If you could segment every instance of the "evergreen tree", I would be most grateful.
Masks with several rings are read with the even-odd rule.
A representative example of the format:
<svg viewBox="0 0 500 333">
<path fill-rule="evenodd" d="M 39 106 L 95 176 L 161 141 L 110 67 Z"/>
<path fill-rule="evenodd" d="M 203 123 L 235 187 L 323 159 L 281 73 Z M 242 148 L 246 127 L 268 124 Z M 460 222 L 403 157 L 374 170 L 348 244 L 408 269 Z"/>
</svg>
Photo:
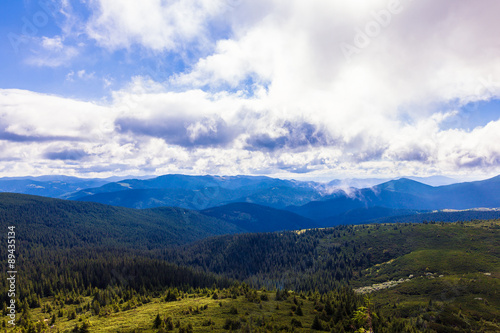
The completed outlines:
<svg viewBox="0 0 500 333">
<path fill-rule="evenodd" d="M 153 324 L 153 328 L 157 329 L 161 327 L 162 322 L 161 318 L 159 314 L 157 314 L 156 318 L 154 320 Z"/>
<path fill-rule="evenodd" d="M 321 331 L 323 330 L 323 326 L 318 316 L 316 315 L 313 321 L 313 323 L 311 327 L 313 330 L 317 330 Z"/>
</svg>

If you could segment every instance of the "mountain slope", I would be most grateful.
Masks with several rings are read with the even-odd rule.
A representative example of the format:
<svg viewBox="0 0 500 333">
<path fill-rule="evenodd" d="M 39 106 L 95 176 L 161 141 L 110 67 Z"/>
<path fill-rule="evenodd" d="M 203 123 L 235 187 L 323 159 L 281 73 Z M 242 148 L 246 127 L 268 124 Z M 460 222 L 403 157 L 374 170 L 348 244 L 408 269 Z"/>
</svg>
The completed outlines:
<svg viewBox="0 0 500 333">
<path fill-rule="evenodd" d="M 500 219 L 500 209 L 471 209 L 469 210 L 447 211 L 423 212 L 409 215 L 399 214 L 390 216 L 388 215 L 380 218 L 376 218 L 366 221 L 368 223 L 418 223 L 434 221 L 449 222 L 469 221 L 476 220 L 485 220 Z"/>
<path fill-rule="evenodd" d="M 101 187 L 88 189 L 75 194 L 69 199 L 76 199 L 81 197 L 98 193 L 109 192 L 114 192 L 124 190 L 151 189 L 174 189 L 197 190 L 208 188 L 240 189 L 247 190 L 258 190 L 275 186 L 291 186 L 295 182 L 266 177 L 244 176 L 195 176 L 176 174 L 170 174 L 148 179 L 128 179 L 107 184 Z"/>
<path fill-rule="evenodd" d="M 210 216 L 233 223 L 238 227 L 246 230 L 250 232 L 269 232 L 285 230 L 296 230 L 312 228 L 320 226 L 316 222 L 293 213 L 286 211 L 249 203 L 233 203 L 227 205 L 208 209 L 201 211 L 201 213 Z"/>
<path fill-rule="evenodd" d="M 370 207 L 366 208 L 361 208 L 350 210 L 338 215 L 322 219 L 316 220 L 322 227 L 330 227 L 338 225 L 360 224 L 365 223 L 377 223 L 379 218 L 381 220 L 393 218 L 395 222 L 399 216 L 406 216 L 410 217 L 418 215 L 422 215 L 422 211 L 406 209 L 396 209 L 381 207 Z"/>
<path fill-rule="evenodd" d="M 311 201 L 320 199 L 322 196 L 319 191 L 315 189 L 318 183 L 276 179 L 267 177 L 234 176 L 228 177 L 208 176 L 166 175 L 155 178 L 144 180 L 133 179 L 110 183 L 100 187 L 87 189 L 72 194 L 68 199 L 83 201 L 89 201 L 134 208 L 148 208 L 164 206 L 173 206 L 198 210 L 234 202 L 247 202 L 270 206 L 276 208 L 283 208 L 289 205 L 301 205 Z"/>
<path fill-rule="evenodd" d="M 233 190 L 217 188 L 215 190 L 211 188 L 206 188 L 199 190 L 195 190 L 179 188 L 171 189 L 134 189 L 111 192 L 103 192 L 81 197 L 77 199 L 78 201 L 93 202 L 116 206 L 140 209 L 167 206 L 198 210 L 223 204 L 229 201 L 235 195 Z"/>
<path fill-rule="evenodd" d="M 313 221 L 289 212 L 252 204 L 239 203 L 201 212 L 179 208 L 161 207 L 141 210 L 105 205 L 96 203 L 71 201 L 20 194 L 0 193 L 0 227 L 4 230 L 11 224 L 23 232 L 22 239 L 32 245 L 39 244 L 46 245 L 50 244 L 60 247 L 87 246 L 128 246 L 144 248 L 161 248 L 167 246 L 185 244 L 211 236 L 229 234 L 251 232 L 263 232 L 309 228 L 318 226 Z"/>
<path fill-rule="evenodd" d="M 183 244 L 211 236 L 246 231 L 230 223 L 192 211 L 179 208 L 163 208 L 140 210 L 102 205 L 102 204 L 68 201 L 20 194 L 0 193 L 0 227 L 5 231 L 8 225 L 15 225 L 22 235 L 20 239 L 32 245 L 37 244 L 42 244 L 60 247 L 84 246 L 89 244 L 110 246 L 114 245 L 140 247 L 160 247 Z"/>
</svg>

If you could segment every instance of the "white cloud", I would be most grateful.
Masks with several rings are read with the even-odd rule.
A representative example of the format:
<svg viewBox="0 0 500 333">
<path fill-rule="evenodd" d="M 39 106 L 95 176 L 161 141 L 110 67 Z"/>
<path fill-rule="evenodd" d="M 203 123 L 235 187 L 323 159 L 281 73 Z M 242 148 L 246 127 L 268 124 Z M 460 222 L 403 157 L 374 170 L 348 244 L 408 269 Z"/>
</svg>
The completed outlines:
<svg viewBox="0 0 500 333">
<path fill-rule="evenodd" d="M 135 44 L 157 51 L 172 50 L 185 46 L 193 41 L 202 42 L 206 35 L 208 21 L 225 10 L 225 4 L 223 0 L 178 0 L 168 1 L 152 0 L 139 2 L 132 0 L 94 0 L 89 2 L 94 14 L 87 25 L 87 34 L 102 46 L 109 49 L 128 48 Z"/>
<path fill-rule="evenodd" d="M 95 75 L 95 72 L 87 73 L 86 70 L 82 69 L 77 72 L 77 76 L 81 79 L 86 80 L 93 79 Z"/>
<path fill-rule="evenodd" d="M 69 65 L 70 61 L 79 55 L 78 47 L 64 45 L 64 39 L 60 36 L 58 36 L 51 38 L 44 36 L 40 38 L 33 38 L 33 46 L 31 50 L 31 54 L 27 57 L 26 61 L 29 65 L 41 67 L 57 67 Z"/>
<path fill-rule="evenodd" d="M 322 137 L 332 133 L 323 130 L 320 124 L 308 123 L 305 118 L 284 118 L 270 112 L 254 113 L 243 110 L 257 109 L 259 101 L 237 100 L 232 95 L 222 95 L 214 100 L 212 95 L 198 90 L 181 94 L 148 90 L 138 80 L 137 84 L 115 94 L 115 99 L 107 106 L 16 90 L 2 90 L 0 94 L 1 125 L 0 142 L 7 142 L 1 150 L 0 159 L 10 158 L 0 163 L 5 168 L 15 164 L 28 173 L 43 173 L 52 168 L 58 172 L 90 176 L 148 172 L 158 174 L 176 172 L 195 174 L 228 174 L 265 173 L 300 176 L 302 172 L 309 172 L 308 176 L 331 174 L 349 176 L 369 175 L 424 174 L 431 169 L 450 174 L 463 174 L 471 170 L 490 174 L 496 172 L 500 163 L 500 149 L 494 143 L 500 141 L 500 120 L 468 132 L 461 130 L 440 131 L 439 124 L 449 115 L 438 114 L 414 124 L 382 123 L 386 129 L 352 137 L 349 131 L 336 133 L 336 138 Z M 128 117 L 136 120 L 124 131 L 122 119 Z M 240 108 L 231 110 L 237 103 L 241 104 Z M 249 144 L 258 149 L 248 149 Z"/>
<path fill-rule="evenodd" d="M 108 50 L 129 49 L 139 44 L 143 49 L 181 54 L 196 44 L 204 46 L 205 55 L 184 72 L 174 74 L 165 85 L 144 77 L 134 77 L 125 88 L 113 92 L 109 105 L 99 105 L 20 91 L 3 91 L 0 95 L 1 120 L 10 139 L 34 165 L 51 165 L 40 156 L 40 151 L 67 151 L 76 157 L 82 151 L 89 154 L 80 166 L 73 166 L 73 172 L 85 170 L 116 172 L 116 168 L 135 170 L 154 170 L 158 173 L 176 172 L 197 173 L 293 173 L 313 170 L 311 174 L 370 175 L 424 174 L 431 173 L 465 174 L 471 170 L 491 174 L 500 172 L 500 148 L 495 144 L 499 139 L 500 119 L 484 119 L 484 126 L 468 130 L 458 128 L 444 129 L 442 124 L 459 112 L 461 106 L 473 101 L 486 101 L 500 97 L 500 46 L 496 37 L 500 24 L 495 14 L 500 10 L 500 2 L 489 0 L 473 3 L 464 0 L 424 1 L 382 1 L 283 0 L 242 2 L 232 7 L 222 1 L 143 1 L 93 0 L 88 3 L 94 14 L 86 24 L 86 34 Z M 377 24 L 376 16 L 398 7 L 367 43 L 347 60 L 341 46 L 347 44 L 356 45 L 357 34 Z M 65 50 L 63 39 L 53 38 L 40 41 L 44 49 Z M 210 27 L 217 22 L 232 30 L 211 44 L 216 37 Z M 52 140 L 35 140 L 25 147 L 19 140 L 29 137 L 58 136 Z M 71 78 L 93 76 L 82 70 L 70 73 Z M 117 166 L 112 170 L 98 168 L 105 165 Z M 68 143 L 69 138 L 79 138 L 73 143 Z"/>
<path fill-rule="evenodd" d="M 87 71 L 83 69 L 82 70 L 74 71 L 73 70 L 69 72 L 66 76 L 66 80 L 72 82 L 75 80 L 75 77 L 81 80 L 90 80 L 95 78 L 95 72 L 87 73 Z M 106 79 L 103 79 L 105 84 L 107 83 L 111 84 Z"/>
<path fill-rule="evenodd" d="M 51 38 L 44 36 L 42 39 L 41 43 L 42 47 L 48 50 L 59 50 L 63 48 L 62 38 L 59 36 L 57 36 L 53 38 Z"/>
</svg>

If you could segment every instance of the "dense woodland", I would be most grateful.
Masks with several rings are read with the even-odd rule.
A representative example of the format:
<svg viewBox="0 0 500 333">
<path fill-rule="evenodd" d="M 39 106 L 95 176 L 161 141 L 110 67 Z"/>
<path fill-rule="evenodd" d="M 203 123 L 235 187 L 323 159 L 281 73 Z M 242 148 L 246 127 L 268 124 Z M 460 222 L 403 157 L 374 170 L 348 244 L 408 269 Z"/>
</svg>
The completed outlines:
<svg viewBox="0 0 500 333">
<path fill-rule="evenodd" d="M 92 204 L 48 201 L 21 196 L 2 201 L 0 205 L 0 224 L 3 231 L 16 220 L 16 263 L 18 270 L 16 301 L 18 308 L 16 330 L 26 332 L 61 331 L 85 332 L 134 331 L 154 332 L 173 331 L 179 332 L 206 331 L 281 332 L 305 331 L 360 332 L 372 329 L 377 332 L 496 332 L 499 326 L 500 220 L 451 223 L 436 222 L 364 225 L 294 231 L 214 236 L 191 243 L 180 238 L 173 242 L 165 242 L 164 237 L 182 235 L 181 231 L 196 230 L 197 223 L 221 223 L 210 218 L 186 224 L 185 213 L 193 220 L 199 215 L 194 212 L 166 208 L 169 218 L 161 217 L 153 210 L 138 211 Z M 363 295 L 353 289 L 406 278 L 415 276 L 396 287 Z M 8 314 L 7 277 L 4 270 L 0 275 L 3 315 Z M 177 223 L 178 231 L 161 222 Z M 9 328 L 6 315 L 1 325 Z"/>
<path fill-rule="evenodd" d="M 238 280 L 242 280 L 255 287 L 282 288 L 297 290 L 317 290 L 325 292 L 362 279 L 367 268 L 383 263 L 421 249 L 433 249 L 445 251 L 456 250 L 470 251 L 471 246 L 486 254 L 487 258 L 495 261 L 500 255 L 500 240 L 494 237 L 496 229 L 490 234 L 479 228 L 469 228 L 464 223 L 450 224 L 427 222 L 422 224 L 404 224 L 345 226 L 323 229 L 315 229 L 299 232 L 292 232 L 227 235 L 203 240 L 180 248 L 167 250 L 165 256 L 166 260 L 189 266 L 199 267 L 206 271 L 221 274 Z M 408 275 L 406 271 L 390 278 L 400 278 Z M 378 277 L 379 281 L 390 277 Z M 445 229 L 442 233 L 435 231 Z"/>
</svg>

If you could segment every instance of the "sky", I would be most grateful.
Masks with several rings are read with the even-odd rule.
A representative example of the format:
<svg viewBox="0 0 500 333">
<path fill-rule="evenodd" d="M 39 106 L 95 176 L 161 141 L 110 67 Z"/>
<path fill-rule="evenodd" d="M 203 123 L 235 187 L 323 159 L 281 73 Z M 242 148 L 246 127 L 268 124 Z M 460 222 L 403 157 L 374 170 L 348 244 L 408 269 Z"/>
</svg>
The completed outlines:
<svg viewBox="0 0 500 333">
<path fill-rule="evenodd" d="M 486 177 L 500 174 L 500 36 L 500 2 L 493 0 L 468 1 L 464 0 L 307 0 L 27 0 L 2 2 L 0 14 L 0 176 L 46 175 L 57 174 L 84 177 L 169 174 L 260 175 L 300 179 L 318 179 L 446 175 L 456 177 Z"/>
</svg>

